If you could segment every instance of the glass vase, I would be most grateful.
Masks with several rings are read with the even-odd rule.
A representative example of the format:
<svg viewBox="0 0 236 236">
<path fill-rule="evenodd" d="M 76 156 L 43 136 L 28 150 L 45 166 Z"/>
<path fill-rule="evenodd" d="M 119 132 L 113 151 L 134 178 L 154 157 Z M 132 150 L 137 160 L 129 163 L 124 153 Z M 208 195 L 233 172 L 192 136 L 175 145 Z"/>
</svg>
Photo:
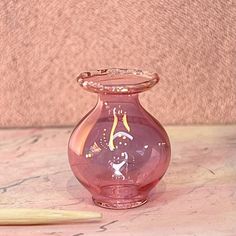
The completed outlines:
<svg viewBox="0 0 236 236">
<path fill-rule="evenodd" d="M 152 190 L 164 175 L 168 167 L 170 159 L 170 143 L 166 132 L 159 122 L 144 109 L 139 101 L 138 94 L 154 86 L 159 80 L 158 75 L 138 70 L 112 68 L 81 73 L 78 78 L 78 82 L 84 89 L 98 94 L 98 98 L 96 106 L 81 120 L 72 133 L 69 140 L 68 151 L 70 165 L 74 174 L 79 181 L 92 194 L 92 198 L 95 204 L 102 207 L 116 209 L 124 209 L 136 207 L 143 204 L 147 201 L 150 190 Z"/>
</svg>

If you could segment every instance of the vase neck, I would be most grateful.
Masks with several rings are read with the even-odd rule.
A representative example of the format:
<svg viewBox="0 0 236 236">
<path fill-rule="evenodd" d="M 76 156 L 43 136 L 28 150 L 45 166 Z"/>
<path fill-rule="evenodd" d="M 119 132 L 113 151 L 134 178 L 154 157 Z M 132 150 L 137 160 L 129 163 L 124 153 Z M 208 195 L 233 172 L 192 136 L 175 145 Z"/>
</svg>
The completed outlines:
<svg viewBox="0 0 236 236">
<path fill-rule="evenodd" d="M 98 102 L 101 103 L 132 103 L 139 104 L 139 99 L 138 94 L 130 94 L 124 95 L 104 94 L 100 94 L 98 98 Z"/>
</svg>

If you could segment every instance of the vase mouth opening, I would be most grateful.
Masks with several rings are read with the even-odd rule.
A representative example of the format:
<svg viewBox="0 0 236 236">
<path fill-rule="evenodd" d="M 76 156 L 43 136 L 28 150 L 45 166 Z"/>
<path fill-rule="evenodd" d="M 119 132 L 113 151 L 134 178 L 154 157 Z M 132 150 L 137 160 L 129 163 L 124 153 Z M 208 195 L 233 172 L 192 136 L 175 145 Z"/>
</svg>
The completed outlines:
<svg viewBox="0 0 236 236">
<path fill-rule="evenodd" d="M 80 86 L 89 91 L 97 93 L 108 94 L 132 94 L 141 92 L 146 90 L 154 86 L 159 80 L 158 73 L 152 73 L 138 69 L 133 69 L 111 68 L 103 69 L 91 71 L 83 72 L 77 77 L 77 81 L 79 82 Z"/>
</svg>

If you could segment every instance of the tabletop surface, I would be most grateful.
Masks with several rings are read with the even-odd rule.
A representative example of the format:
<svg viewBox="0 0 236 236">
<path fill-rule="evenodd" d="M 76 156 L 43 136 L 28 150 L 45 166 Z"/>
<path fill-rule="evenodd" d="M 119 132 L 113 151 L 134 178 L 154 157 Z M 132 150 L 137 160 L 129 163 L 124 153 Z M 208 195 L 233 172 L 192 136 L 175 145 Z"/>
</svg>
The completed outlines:
<svg viewBox="0 0 236 236">
<path fill-rule="evenodd" d="M 103 213 L 103 220 L 99 222 L 61 225 L 35 226 L 0 226 L 0 236 L 25 235 L 73 236 L 88 235 L 120 235 L 124 236 L 141 235 L 187 235 L 191 236 L 206 235 L 219 235 L 236 236 L 236 124 L 226 126 L 172 126 L 166 127 L 172 146 L 172 158 L 170 166 L 165 176 L 150 195 L 149 202 L 140 207 L 128 210 L 111 210 L 100 208 L 94 205 L 89 194 L 74 177 L 69 166 L 67 156 L 67 142 L 72 128 L 52 128 L 4 129 L 0 130 L 0 208 L 46 208 L 55 209 L 99 211 Z"/>
</svg>

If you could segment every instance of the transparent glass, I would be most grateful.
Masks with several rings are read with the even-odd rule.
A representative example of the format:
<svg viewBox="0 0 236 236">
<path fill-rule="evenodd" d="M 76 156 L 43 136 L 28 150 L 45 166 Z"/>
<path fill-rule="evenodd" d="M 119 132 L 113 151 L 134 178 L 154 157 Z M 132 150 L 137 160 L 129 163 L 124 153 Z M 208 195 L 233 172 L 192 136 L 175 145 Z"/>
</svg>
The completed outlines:
<svg viewBox="0 0 236 236">
<path fill-rule="evenodd" d="M 73 172 L 77 179 L 89 190 L 96 205 L 107 208 L 118 209 L 124 209 L 136 207 L 145 203 L 148 198 L 148 194 L 160 180 L 165 173 L 168 167 L 170 159 L 170 143 L 167 134 L 161 124 L 143 108 L 138 99 L 138 93 L 148 89 L 155 85 L 159 79 L 156 73 L 152 74 L 140 70 L 118 69 L 105 69 L 101 70 L 81 73 L 78 78 L 80 85 L 87 90 L 98 93 L 98 100 L 96 106 L 81 120 L 72 133 L 69 141 L 68 152 L 70 164 Z"/>
</svg>

